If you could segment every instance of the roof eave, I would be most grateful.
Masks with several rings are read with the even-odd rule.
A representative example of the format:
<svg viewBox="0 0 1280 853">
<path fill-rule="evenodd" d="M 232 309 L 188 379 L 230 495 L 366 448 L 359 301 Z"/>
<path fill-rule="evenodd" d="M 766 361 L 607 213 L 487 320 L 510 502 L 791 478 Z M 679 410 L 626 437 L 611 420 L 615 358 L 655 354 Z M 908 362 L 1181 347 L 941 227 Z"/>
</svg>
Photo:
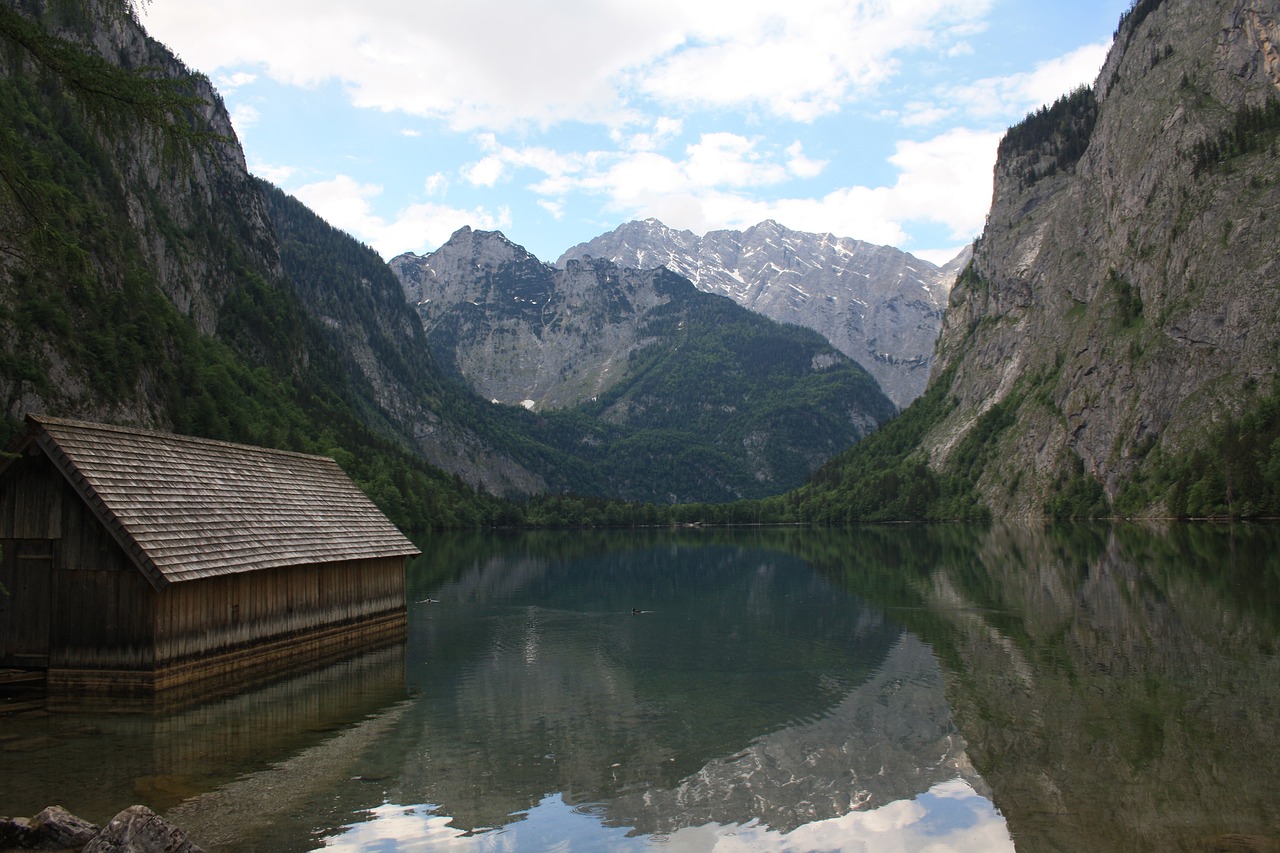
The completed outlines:
<svg viewBox="0 0 1280 853">
<path fill-rule="evenodd" d="M 36 443 L 72 487 L 79 494 L 95 517 L 105 527 L 155 591 L 162 591 L 170 582 L 127 531 L 94 489 L 47 432 L 41 429 L 34 438 Z M 39 424 L 30 414 L 27 419 Z"/>
</svg>

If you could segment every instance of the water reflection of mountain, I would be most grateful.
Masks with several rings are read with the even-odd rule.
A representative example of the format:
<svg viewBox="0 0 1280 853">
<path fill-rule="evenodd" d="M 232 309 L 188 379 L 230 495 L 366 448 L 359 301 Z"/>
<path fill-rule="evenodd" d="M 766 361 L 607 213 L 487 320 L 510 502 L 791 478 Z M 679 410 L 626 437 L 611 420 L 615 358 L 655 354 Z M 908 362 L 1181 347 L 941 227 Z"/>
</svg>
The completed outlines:
<svg viewBox="0 0 1280 853">
<path fill-rule="evenodd" d="M 465 828 L 500 826 L 556 791 L 570 804 L 605 804 L 609 822 L 636 826 L 644 832 L 757 818 L 782 829 L 921 793 L 965 767 L 964 746 L 951 727 L 940 674 L 927 647 L 790 556 L 753 549 L 667 546 L 568 560 L 518 559 L 499 572 L 482 560 L 437 591 L 426 618 L 411 621 L 408 680 L 419 696 L 421 736 L 404 763 L 393 798 L 397 802 L 434 803 Z"/>
<path fill-rule="evenodd" d="M 949 698 L 975 766 L 990 785 L 1020 850 L 1076 850 L 1276 849 L 1280 842 L 1280 663 L 1275 652 L 1280 635 L 1280 529 L 1176 524 L 1165 529 L 998 526 L 980 535 L 946 528 L 909 538 L 872 530 L 840 560 L 820 560 L 830 577 L 871 600 L 889 603 L 895 615 L 934 646 L 948 670 Z M 809 553 L 836 553 L 812 542 Z"/>
<path fill-rule="evenodd" d="M 758 738 L 737 754 L 715 758 L 671 788 L 625 792 L 602 807 L 609 824 L 631 827 L 642 834 L 671 833 L 684 827 L 745 824 L 755 820 L 784 834 L 808 823 L 842 816 L 856 809 L 876 809 L 894 801 L 911 799 L 945 781 L 963 777 L 976 791 L 985 792 L 985 783 L 973 772 L 965 751 L 965 745 L 951 721 L 941 673 L 931 650 L 910 633 L 903 633 L 886 657 L 880 669 L 818 719 L 797 723 Z"/>
<path fill-rule="evenodd" d="M 510 825 L 553 801 L 606 822 L 613 833 L 665 833 L 677 840 L 685 827 L 789 828 L 895 802 L 886 812 L 958 775 L 998 806 L 1020 850 L 1270 849 L 1280 828 L 1280 528 L 946 526 L 621 537 L 626 547 L 611 552 L 609 536 L 574 537 L 460 555 L 446 539 L 437 550 L 458 569 L 409 579 L 415 595 L 407 645 L 176 714 L 7 720 L 0 741 L 0 798 L 19 815 L 58 801 L 99 820 L 139 798 L 213 839 L 206 849 L 300 850 L 395 802 L 459 831 Z M 812 824 L 776 841 L 780 849 L 804 849 Z M 377 817 L 365 837 L 380 837 Z"/>
</svg>

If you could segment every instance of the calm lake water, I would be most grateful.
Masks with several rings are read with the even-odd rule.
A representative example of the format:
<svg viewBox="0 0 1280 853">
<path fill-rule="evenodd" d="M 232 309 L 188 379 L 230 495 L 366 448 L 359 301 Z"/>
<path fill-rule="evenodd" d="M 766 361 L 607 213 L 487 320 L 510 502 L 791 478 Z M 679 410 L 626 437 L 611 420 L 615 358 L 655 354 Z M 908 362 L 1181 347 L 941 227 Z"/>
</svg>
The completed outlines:
<svg viewBox="0 0 1280 853">
<path fill-rule="evenodd" d="M 837 532 L 800 530 L 534 534 L 515 537 L 439 536 L 420 543 L 426 553 L 409 568 L 409 622 L 406 643 L 235 695 L 164 714 L 53 713 L 0 717 L 0 814 L 29 816 L 54 802 L 99 823 L 136 801 L 169 816 L 209 851 L 1017 851 L 1244 850 L 1280 843 L 1280 528 L 1208 525 L 1163 527 L 888 526 Z"/>
</svg>

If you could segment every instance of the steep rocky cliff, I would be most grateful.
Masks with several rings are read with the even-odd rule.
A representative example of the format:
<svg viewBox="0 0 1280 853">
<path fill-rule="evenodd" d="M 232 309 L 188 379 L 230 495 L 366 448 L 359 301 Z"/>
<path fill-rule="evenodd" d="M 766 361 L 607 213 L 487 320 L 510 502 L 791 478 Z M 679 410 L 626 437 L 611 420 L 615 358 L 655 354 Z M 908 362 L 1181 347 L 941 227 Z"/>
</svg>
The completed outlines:
<svg viewBox="0 0 1280 853">
<path fill-rule="evenodd" d="M 1233 435 L 1274 428 L 1274 416 L 1263 411 L 1274 397 L 1280 329 L 1280 274 L 1276 252 L 1280 230 L 1277 137 L 1280 133 L 1280 3 L 1275 0 L 1141 0 L 1122 18 L 1112 50 L 1093 87 L 1072 93 L 1011 130 L 1000 145 L 992 208 L 970 265 L 953 288 L 938 346 L 932 381 L 952 406 L 924 439 L 932 468 L 954 471 L 955 451 L 971 436 L 985 444 L 977 490 L 997 515 L 1038 515 L 1063 493 L 1103 496 L 1126 515 L 1231 511 L 1243 477 L 1268 458 L 1233 459 Z"/>
<path fill-rule="evenodd" d="M 671 278 L 648 271 L 620 269 L 605 263 L 577 263 L 562 271 L 554 270 L 497 232 L 475 231 L 465 226 L 440 248 L 425 257 L 407 253 L 392 259 L 389 265 L 401 279 L 406 297 L 417 309 L 437 357 L 464 377 L 481 395 L 501 403 L 522 404 L 531 409 L 563 408 L 588 400 L 610 387 L 625 374 L 627 357 L 651 341 L 642 331 L 651 310 L 670 301 Z"/>
<path fill-rule="evenodd" d="M 203 335 L 215 333 L 227 300 L 247 268 L 267 277 L 279 274 L 279 259 L 261 198 L 251 180 L 222 102 L 205 78 L 190 71 L 144 33 L 120 2 L 82 4 L 10 3 L 0 9 L 4 30 L 0 79 L 4 82 L 5 141 L 0 159 L 0 299 L 6 333 L 0 340 L 0 376 L 0 392 L 9 416 L 22 409 L 73 410 L 85 417 L 111 417 L 147 424 L 168 425 L 155 368 L 131 350 L 159 345 L 142 329 L 131 329 L 133 341 L 112 340 L 141 299 L 136 273 L 145 268 L 157 291 Z M 88 352 L 74 352 L 65 345 L 72 327 Z M 118 374 L 104 383 L 103 371 L 119 367 Z"/>
<path fill-rule="evenodd" d="M 941 268 L 896 249 L 832 235 L 796 232 L 770 220 L 742 231 L 718 230 L 699 237 L 691 232 L 672 229 L 653 219 L 628 224 L 567 250 L 556 263 L 563 268 L 569 260 L 592 257 L 610 260 L 621 266 L 642 269 L 664 266 L 691 280 L 702 291 L 728 296 L 743 306 L 778 321 L 812 328 L 867 370 L 896 405 L 903 408 L 924 390 L 949 288 L 970 254 L 965 250 L 958 261 Z"/>
<path fill-rule="evenodd" d="M 488 406 L 446 386 L 426 353 L 416 316 L 404 303 L 398 283 L 377 255 L 249 174 L 226 111 L 212 85 L 147 36 L 125 0 L 81 2 L 0 1 L 0 405 L 0 446 L 29 411 L 128 424 L 335 455 L 400 524 L 460 524 L 489 499 L 476 497 L 424 458 L 493 491 L 537 491 L 544 483 L 494 446 L 475 414 Z"/>
</svg>

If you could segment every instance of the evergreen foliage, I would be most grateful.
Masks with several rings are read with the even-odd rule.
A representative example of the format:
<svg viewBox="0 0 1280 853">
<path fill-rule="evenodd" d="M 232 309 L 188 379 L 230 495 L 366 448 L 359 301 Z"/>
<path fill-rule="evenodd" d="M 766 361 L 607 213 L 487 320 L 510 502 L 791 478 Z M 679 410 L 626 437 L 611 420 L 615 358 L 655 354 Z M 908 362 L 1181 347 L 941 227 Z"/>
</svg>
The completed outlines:
<svg viewBox="0 0 1280 853">
<path fill-rule="evenodd" d="M 921 447 L 925 435 L 955 407 L 950 391 L 954 368 L 933 381 L 926 393 L 886 426 L 822 466 L 805 487 L 784 498 L 765 502 L 764 516 L 772 520 L 791 520 L 823 524 L 840 524 L 869 521 L 982 519 L 988 514 L 976 496 L 976 460 L 989 451 L 995 438 L 1007 425 L 1003 409 L 975 429 L 957 452 L 961 460 L 943 473 L 932 469 Z"/>
<path fill-rule="evenodd" d="M 0 58 L 5 76 L 0 95 L 0 245 L 6 258 L 0 281 L 0 386 L 8 388 L 2 434 L 8 440 L 20 429 L 19 404 L 29 391 L 46 401 L 52 414 L 76 416 L 88 411 L 133 410 L 184 433 L 333 456 L 399 525 L 407 529 L 491 524 L 507 510 L 500 501 L 476 493 L 370 428 L 356 414 L 358 400 L 318 325 L 308 318 L 288 286 L 247 257 L 239 211 L 214 192 L 215 203 L 186 228 L 174 224 L 154 188 L 128 177 L 120 152 L 139 153 L 154 136 L 182 141 L 150 150 L 165 159 L 160 171 L 185 181 L 195 153 L 207 137 L 182 84 L 106 63 L 77 44 L 47 35 L 34 20 L 6 11 L 0 14 Z M 198 253 L 208 268 L 228 270 L 232 286 L 222 303 L 216 336 L 206 335 L 168 299 L 129 212 L 130 198 L 148 205 L 145 214 L 180 252 Z M 59 13 L 76 4 L 52 4 L 51 16 Z M 73 387 L 82 376 L 91 387 Z"/>
<path fill-rule="evenodd" d="M 1086 474 L 1082 460 L 1074 454 L 1069 454 L 1068 471 L 1059 477 L 1053 486 L 1054 490 L 1045 503 L 1044 512 L 1046 517 L 1057 519 L 1095 519 L 1112 516 L 1112 511 L 1101 483 Z"/>
<path fill-rule="evenodd" d="M 1181 518 L 1225 517 L 1248 518 L 1280 518 L 1280 381 L 1267 393 L 1261 395 L 1238 416 L 1231 417 L 1211 430 L 1208 440 L 1195 450 L 1178 452 L 1157 446 L 1150 451 L 1141 469 L 1122 489 L 1115 502 L 1117 515 L 1139 515 L 1154 505 L 1162 504 L 1170 515 Z"/>
<path fill-rule="evenodd" d="M 1193 176 L 1198 177 L 1207 171 L 1228 166 L 1233 159 L 1252 153 L 1267 151 L 1274 157 L 1276 153 L 1277 142 L 1280 138 L 1280 99 L 1270 96 L 1262 106 L 1243 105 L 1235 112 L 1231 125 L 1213 138 L 1201 140 L 1192 146 L 1190 153 Z"/>
<path fill-rule="evenodd" d="M 1122 32 L 1127 33 L 1126 44 L 1144 20 L 1162 4 L 1163 0 L 1133 0 L 1129 9 L 1122 14 L 1114 34 L 1115 39 L 1119 37 Z"/>
<path fill-rule="evenodd" d="M 1107 281 L 1107 288 L 1116 306 L 1116 324 L 1120 330 L 1127 330 L 1139 325 L 1143 317 L 1144 309 L 1140 291 L 1129 283 L 1114 267 L 1109 273 Z"/>
<path fill-rule="evenodd" d="M 1020 155 L 1025 163 L 1021 178 L 1024 186 L 1032 185 L 1042 178 L 1070 169 L 1087 150 L 1097 118 L 1097 100 L 1091 86 L 1080 86 L 1072 92 L 1059 98 L 1050 106 L 1042 107 L 1008 130 L 1000 142 L 998 150 L 1001 161 L 1011 163 Z"/>
</svg>

